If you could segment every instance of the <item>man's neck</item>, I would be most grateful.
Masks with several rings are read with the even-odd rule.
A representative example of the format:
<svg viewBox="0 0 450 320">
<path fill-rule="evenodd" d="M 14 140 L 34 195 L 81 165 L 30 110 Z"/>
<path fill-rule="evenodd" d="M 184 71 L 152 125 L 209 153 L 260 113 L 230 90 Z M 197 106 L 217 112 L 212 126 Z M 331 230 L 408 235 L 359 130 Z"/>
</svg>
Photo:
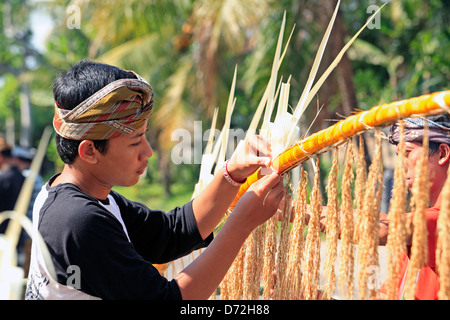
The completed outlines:
<svg viewBox="0 0 450 320">
<path fill-rule="evenodd" d="M 442 194 L 441 192 L 438 196 L 433 199 L 434 198 L 430 197 L 430 207 L 436 207 L 440 208 L 441 204 L 441 194 Z"/>
<path fill-rule="evenodd" d="M 78 169 L 71 165 L 66 164 L 62 172 L 53 182 L 51 186 L 52 187 L 65 183 L 70 183 L 78 187 L 85 193 L 95 198 L 102 200 L 106 199 L 111 190 L 111 186 L 107 186 L 103 185 L 92 176 L 84 172 L 80 172 Z"/>
</svg>

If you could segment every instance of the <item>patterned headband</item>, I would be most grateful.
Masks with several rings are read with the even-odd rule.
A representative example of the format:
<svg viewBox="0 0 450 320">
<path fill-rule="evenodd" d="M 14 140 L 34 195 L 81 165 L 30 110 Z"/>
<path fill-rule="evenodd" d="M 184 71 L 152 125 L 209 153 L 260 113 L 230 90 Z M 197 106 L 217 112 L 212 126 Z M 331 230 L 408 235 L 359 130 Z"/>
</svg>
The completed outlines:
<svg viewBox="0 0 450 320">
<path fill-rule="evenodd" d="M 63 109 L 55 105 L 55 114 L 53 120 L 53 124 L 54 128 L 58 134 L 66 138 L 74 140 L 103 140 L 131 133 L 142 126 L 152 113 L 153 103 L 153 96 L 152 87 L 142 78 L 134 72 L 130 71 L 136 75 L 138 79 L 120 79 L 109 84 L 82 102 L 72 110 Z"/>
<path fill-rule="evenodd" d="M 410 142 L 422 142 L 424 134 L 425 121 L 427 123 L 428 129 L 429 141 L 439 143 L 450 144 L 450 117 L 444 114 L 445 115 L 438 115 L 430 116 L 427 118 L 421 117 L 404 119 L 405 125 L 405 141 Z M 397 145 L 400 139 L 398 122 L 390 126 L 389 138 L 389 142 Z"/>
</svg>

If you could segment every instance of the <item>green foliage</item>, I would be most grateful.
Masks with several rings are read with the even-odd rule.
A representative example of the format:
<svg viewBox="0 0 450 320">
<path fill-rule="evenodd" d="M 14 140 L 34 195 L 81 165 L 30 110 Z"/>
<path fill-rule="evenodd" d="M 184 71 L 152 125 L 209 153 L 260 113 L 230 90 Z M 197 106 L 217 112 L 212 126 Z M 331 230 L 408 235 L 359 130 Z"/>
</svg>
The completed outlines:
<svg viewBox="0 0 450 320">
<path fill-rule="evenodd" d="M 450 31 L 448 18 L 450 14 L 450 7 L 443 1 L 422 1 L 416 0 L 400 1 L 396 0 L 390 4 L 381 11 L 380 20 L 381 24 L 380 29 L 365 30 L 361 35 L 359 40 L 360 44 L 365 43 L 367 50 L 365 55 L 354 56 L 355 60 L 353 62 L 355 73 L 356 92 L 361 103 L 365 109 L 377 104 L 395 100 L 409 98 L 432 92 L 446 90 L 450 79 L 450 54 L 448 47 L 450 40 Z M 364 19 L 365 10 L 361 10 L 360 6 L 353 5 L 353 1 L 345 2 L 342 11 L 349 28 L 349 33 L 354 33 Z M 359 51 L 361 46 L 354 45 L 355 51 Z"/>
<path fill-rule="evenodd" d="M 47 51 L 46 55 L 48 60 L 56 67 L 61 70 L 65 70 L 78 61 L 87 57 L 90 41 L 82 31 L 76 28 L 71 30 L 64 28 L 58 28 L 53 31 L 47 41 Z"/>
<path fill-rule="evenodd" d="M 86 58 L 116 65 L 123 68 L 134 70 L 150 81 L 155 93 L 155 112 L 150 121 L 151 143 L 161 151 L 170 152 L 171 145 L 170 134 L 175 128 L 187 128 L 196 120 L 203 120 L 203 130 L 209 129 L 213 108 L 220 107 L 217 128 L 222 126 L 234 68 L 238 67 L 235 108 L 232 119 L 232 128 L 247 128 L 269 80 L 280 25 L 285 9 L 287 14 L 285 41 L 295 24 L 294 34 L 279 73 L 285 82 L 291 75 L 291 107 L 297 103 L 305 83 L 330 13 L 323 9 L 329 0 L 306 1 L 272 0 L 225 1 L 221 0 L 87 1 L 72 1 L 66 0 L 48 1 L 5 0 L 0 3 L 0 121 L 0 131 L 4 132 L 6 119 L 13 117 L 19 133 L 20 108 L 19 93 L 22 82 L 30 85 L 34 144 L 36 145 L 44 126 L 50 125 L 53 113 L 52 82 L 56 75 L 81 59 Z M 353 109 L 366 109 L 381 103 L 447 89 L 450 80 L 449 23 L 450 9 L 445 0 L 412 0 L 404 1 L 394 0 L 381 11 L 379 29 L 365 29 L 348 53 L 351 63 L 357 103 Z M 381 5 L 382 1 L 342 0 L 340 11 L 346 38 L 354 34 L 368 18 L 367 7 L 372 4 Z M 32 31 L 29 15 L 37 9 L 49 13 L 55 26 L 46 41 L 46 51 L 37 53 L 30 47 Z M 169 166 L 173 193 L 190 194 L 177 184 L 192 188 L 198 179 L 199 165 Z M 149 166 L 150 175 L 143 179 L 139 191 L 152 197 L 157 191 L 145 188 L 148 183 L 156 185 L 164 178 L 156 160 L 159 156 L 156 152 Z M 342 102 L 342 93 L 338 90 L 332 93 L 319 92 L 318 101 L 328 101 L 322 112 L 335 117 Z M 80 5 L 80 28 L 70 29 L 66 26 L 68 5 Z M 61 166 L 54 147 L 49 147 L 49 159 L 55 163 L 55 170 Z M 315 113 L 314 105 L 302 121 L 309 125 Z M 21 31 L 13 36 L 9 25 Z M 323 170 L 327 171 L 329 164 L 324 162 Z M 33 57 L 31 64 L 25 57 Z"/>
<path fill-rule="evenodd" d="M 193 189 L 193 185 L 179 181 L 172 184 L 173 196 L 168 197 L 165 193 L 162 185 L 158 183 L 146 183 L 145 181 L 141 181 L 136 185 L 132 187 L 114 187 L 113 189 L 129 199 L 135 201 L 142 203 L 153 209 L 168 211 L 178 206 L 181 206 L 191 200 Z"/>
<path fill-rule="evenodd" d="M 19 88 L 19 84 L 18 79 L 14 76 L 10 74 L 6 74 L 3 78 L 3 85 L 0 91 L 0 104 L 3 108 L 0 108 L 0 118 L 5 118 L 13 116 L 13 110 L 15 106 L 19 104 L 18 97 Z M 5 124 L 1 123 L 0 126 Z"/>
</svg>

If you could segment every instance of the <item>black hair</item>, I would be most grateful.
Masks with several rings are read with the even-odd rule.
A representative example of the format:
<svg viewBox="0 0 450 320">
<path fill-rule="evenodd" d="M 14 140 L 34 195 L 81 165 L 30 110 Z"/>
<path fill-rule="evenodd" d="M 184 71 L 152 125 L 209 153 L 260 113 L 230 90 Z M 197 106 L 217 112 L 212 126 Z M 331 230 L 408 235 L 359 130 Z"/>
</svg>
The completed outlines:
<svg viewBox="0 0 450 320">
<path fill-rule="evenodd" d="M 12 150 L 9 148 L 5 148 L 7 149 L 4 149 L 0 151 L 1 155 L 7 158 L 11 158 L 12 156 Z"/>
<path fill-rule="evenodd" d="M 57 77 L 53 84 L 53 93 L 55 101 L 59 108 L 70 110 L 110 83 L 120 79 L 128 79 L 126 78 L 136 79 L 136 76 L 132 73 L 110 65 L 85 60 L 81 60 L 70 69 Z M 56 134 L 56 145 L 58 153 L 62 161 L 67 164 L 72 164 L 78 154 L 78 148 L 81 141 L 68 139 Z M 107 151 L 108 140 L 93 140 L 95 148 L 103 153 Z"/>
<path fill-rule="evenodd" d="M 441 143 L 435 142 L 429 142 L 429 154 L 430 156 L 438 152 L 439 150 L 439 146 L 440 148 Z"/>
</svg>

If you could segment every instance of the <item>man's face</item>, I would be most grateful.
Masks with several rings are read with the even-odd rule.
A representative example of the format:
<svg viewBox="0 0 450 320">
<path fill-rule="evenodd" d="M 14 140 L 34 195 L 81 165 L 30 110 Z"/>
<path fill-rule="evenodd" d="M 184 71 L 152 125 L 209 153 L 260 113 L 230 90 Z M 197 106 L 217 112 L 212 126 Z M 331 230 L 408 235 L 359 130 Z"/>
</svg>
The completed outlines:
<svg viewBox="0 0 450 320">
<path fill-rule="evenodd" d="M 148 158 L 152 157 L 153 151 L 147 140 L 145 133 L 147 129 L 147 121 L 144 125 L 132 133 L 127 135 L 123 135 L 109 140 L 108 147 L 106 153 L 99 156 L 99 161 L 98 170 L 105 184 L 114 186 L 131 186 L 137 183 L 140 177 L 145 171 L 148 164 Z"/>
<path fill-rule="evenodd" d="M 412 189 L 415 176 L 416 165 L 420 157 L 423 147 L 421 143 L 417 142 L 405 142 L 405 153 L 407 169 L 407 175 L 406 173 L 408 189 L 411 191 Z M 431 183 L 430 188 L 430 192 L 433 192 L 434 180 L 440 177 L 436 177 L 436 166 L 438 166 L 439 157 L 438 152 L 434 154 L 429 156 L 428 159 L 428 163 L 429 175 L 428 179 Z M 397 147 L 397 153 L 398 151 L 398 145 Z"/>
<path fill-rule="evenodd" d="M 415 168 L 418 160 L 419 160 L 422 148 L 421 144 L 417 142 L 406 142 L 405 145 L 405 151 L 406 167 L 407 171 L 406 176 L 408 188 L 411 192 L 412 188 L 415 175 Z M 397 144 L 397 154 L 398 152 L 398 146 Z"/>
</svg>

